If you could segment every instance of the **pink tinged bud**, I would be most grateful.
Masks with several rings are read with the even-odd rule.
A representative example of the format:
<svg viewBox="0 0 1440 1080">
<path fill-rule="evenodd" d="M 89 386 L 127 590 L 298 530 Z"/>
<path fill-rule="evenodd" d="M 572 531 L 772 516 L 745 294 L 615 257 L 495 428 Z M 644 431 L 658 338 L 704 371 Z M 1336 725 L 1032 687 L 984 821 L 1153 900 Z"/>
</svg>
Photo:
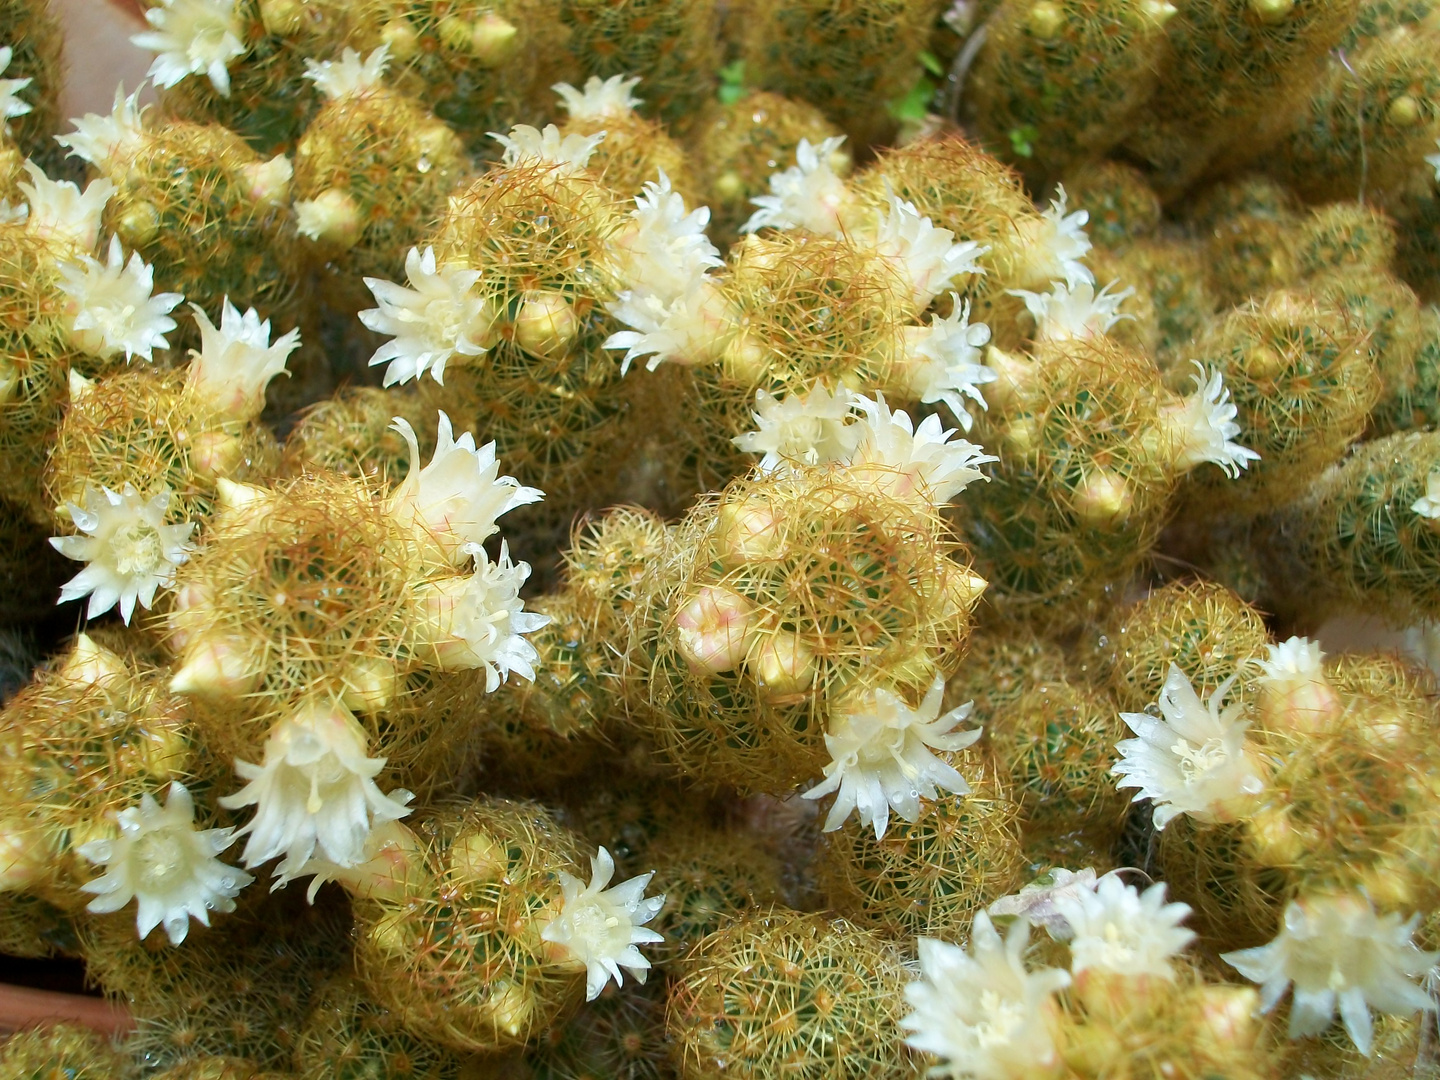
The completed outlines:
<svg viewBox="0 0 1440 1080">
<path fill-rule="evenodd" d="M 1329 730 L 1342 714 L 1344 707 L 1338 695 L 1322 675 L 1318 677 L 1302 678 L 1276 685 L 1262 683 L 1260 698 L 1260 714 L 1263 725 L 1273 731 L 1290 730 L 1303 733 L 1317 734 Z"/>
<path fill-rule="evenodd" d="M 322 192 L 314 199 L 297 203 L 295 207 L 297 216 L 297 230 L 310 239 L 344 250 L 353 246 L 359 238 L 362 224 L 359 207 L 353 197 L 345 190 L 332 188 Z"/>
<path fill-rule="evenodd" d="M 285 206 L 289 200 L 293 168 L 288 158 L 282 154 L 264 162 L 256 162 L 243 166 L 241 171 L 247 186 L 247 194 L 255 202 L 277 207 Z"/>
<path fill-rule="evenodd" d="M 128 672 L 124 662 L 113 652 L 98 645 L 85 633 L 77 637 L 75 646 L 58 669 L 57 674 L 60 678 L 82 686 L 96 685 L 107 680 L 127 677 Z"/>
<path fill-rule="evenodd" d="M 258 686 L 264 670 L 251 656 L 244 642 L 232 637 L 205 634 L 198 635 L 190 641 L 181 666 L 171 679 L 170 690 L 174 693 L 198 696 L 218 700 L 236 700 L 254 691 Z"/>
<path fill-rule="evenodd" d="M 988 587 L 988 581 L 972 570 L 956 565 L 947 575 L 945 584 L 946 598 L 956 611 L 972 612 Z"/>
<path fill-rule="evenodd" d="M 1260 1011 L 1259 993 L 1252 987 L 1218 986 L 1201 986 L 1197 989 L 1204 1034 L 1218 1046 L 1248 1049 L 1254 1046 L 1259 1030 L 1256 1018 Z"/>
<path fill-rule="evenodd" d="M 987 367 L 996 373 L 996 379 L 985 386 L 985 395 L 987 402 L 992 408 L 1003 410 L 1029 395 L 1036 383 L 1036 363 L 1013 355 L 992 345 L 986 349 L 984 362 Z"/>
<path fill-rule="evenodd" d="M 214 480 L 232 473 L 244 462 L 244 446 L 240 437 L 223 431 L 208 431 L 197 434 L 191 442 L 190 464 L 196 475 L 202 478 Z"/>
<path fill-rule="evenodd" d="M 504 65 L 517 54 L 520 43 L 517 26 L 493 12 L 488 12 L 476 20 L 471 36 L 471 50 L 481 68 L 494 68 Z"/>
<path fill-rule="evenodd" d="M 721 587 L 708 586 L 701 589 L 684 605 L 676 616 L 674 624 L 677 648 L 691 666 L 698 671 L 716 673 L 733 670 L 744 658 L 754 626 L 753 607 L 748 600 L 731 590 Z"/>
<path fill-rule="evenodd" d="M 817 671 L 814 653 L 793 632 L 781 631 L 761 638 L 747 660 L 747 667 L 755 679 L 761 696 L 768 699 L 787 697 L 805 692 L 813 683 Z"/>
<path fill-rule="evenodd" d="M 399 675 L 394 663 L 378 658 L 363 658 L 352 662 L 346 669 L 342 677 L 343 689 L 341 697 L 342 704 L 356 712 L 373 715 L 382 711 L 393 701 L 399 686 Z"/>
<path fill-rule="evenodd" d="M 524 300 L 515 321 L 514 334 L 516 343 L 526 350 L 543 357 L 561 357 L 570 347 L 578 333 L 579 323 L 568 301 L 563 295 L 553 292 L 533 292 Z"/>
<path fill-rule="evenodd" d="M 716 530 L 720 559 L 728 565 L 739 565 L 775 557 L 783 544 L 778 522 L 771 507 L 761 499 L 749 498 L 742 502 L 727 504 L 719 510 Z"/>
<path fill-rule="evenodd" d="M 192 582 L 180 587 L 175 593 L 169 619 L 170 636 L 168 644 L 174 654 L 183 655 L 198 632 L 204 629 L 212 617 L 213 597 L 207 586 Z"/>
</svg>

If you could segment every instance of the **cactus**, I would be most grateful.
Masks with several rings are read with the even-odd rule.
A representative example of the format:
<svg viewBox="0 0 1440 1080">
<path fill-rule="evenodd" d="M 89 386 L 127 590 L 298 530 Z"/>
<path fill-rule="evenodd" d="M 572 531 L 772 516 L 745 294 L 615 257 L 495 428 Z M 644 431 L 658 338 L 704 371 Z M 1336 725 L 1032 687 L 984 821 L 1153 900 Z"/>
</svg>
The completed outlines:
<svg viewBox="0 0 1440 1080">
<path fill-rule="evenodd" d="M 46 1077 L 62 1075 L 80 1080 L 107 1080 L 124 1075 L 124 1057 L 99 1034 L 81 1026 L 57 1022 L 49 1025 L 10 1034 L 0 1045 L 0 1076 L 8 1080 L 41 1080 Z"/>
<path fill-rule="evenodd" d="M 1359 202 L 1336 202 L 1314 208 L 1302 223 L 1293 244 L 1296 268 L 1301 275 L 1309 276 L 1330 270 L 1353 267 L 1382 271 L 1390 269 L 1396 255 L 1398 240 L 1395 224 L 1383 211 Z"/>
<path fill-rule="evenodd" d="M 1122 251 L 1137 241 L 1149 238 L 1155 234 L 1160 224 L 1161 210 L 1159 199 L 1139 170 L 1116 161 L 1102 160 L 1081 165 L 1064 175 L 1064 186 L 1075 206 L 1088 212 L 1088 231 L 1091 239 L 1098 246 Z M 1147 274 L 1140 277 L 1147 282 L 1151 276 Z"/>
<path fill-rule="evenodd" d="M 433 414 L 423 407 L 415 393 L 393 388 L 345 387 L 329 398 L 313 403 L 296 420 L 284 445 L 284 466 L 287 473 L 294 476 L 306 471 L 333 471 L 378 484 L 397 485 L 407 477 L 413 464 L 408 447 L 400 432 L 391 426 L 395 417 L 403 417 L 417 431 L 422 457 L 434 452 Z"/>
<path fill-rule="evenodd" d="M 9 62 L 0 74 L 7 79 L 30 79 L 29 85 L 17 92 L 20 100 L 30 108 L 25 114 L 5 119 L 5 141 L 18 148 L 20 158 L 32 158 L 52 173 L 60 163 L 60 156 L 52 140 L 60 125 L 60 91 L 64 82 L 63 31 L 58 18 L 50 9 L 46 0 L 6 0 L 0 7 L 0 46 L 11 49 Z"/>
</svg>

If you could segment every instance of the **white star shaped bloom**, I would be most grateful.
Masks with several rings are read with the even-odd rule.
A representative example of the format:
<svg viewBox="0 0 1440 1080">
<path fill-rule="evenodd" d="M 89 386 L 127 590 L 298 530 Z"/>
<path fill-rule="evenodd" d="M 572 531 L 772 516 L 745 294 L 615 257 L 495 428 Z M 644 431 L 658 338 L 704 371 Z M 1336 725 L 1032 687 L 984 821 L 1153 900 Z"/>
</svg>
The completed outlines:
<svg viewBox="0 0 1440 1080">
<path fill-rule="evenodd" d="M 644 892 L 653 876 L 652 871 L 606 889 L 615 871 L 614 859 L 603 845 L 592 859 L 592 877 L 589 884 L 561 870 L 559 876 L 563 897 L 559 913 L 542 929 L 541 939 L 553 946 L 559 962 L 584 966 L 587 977 L 587 1001 L 596 999 L 610 979 L 623 986 L 622 967 L 639 983 L 644 984 L 650 964 L 636 946 L 664 941 L 663 935 L 644 927 L 660 911 L 666 897 L 662 894 L 646 898 Z"/>
<path fill-rule="evenodd" d="M 98 239 L 103 211 L 116 190 L 116 185 L 106 178 L 93 179 L 82 194 L 77 186 L 69 181 L 51 181 L 38 166 L 27 160 L 24 167 L 30 178 L 30 183 L 20 182 L 18 188 L 26 198 L 29 209 L 26 225 L 28 232 L 79 253 L 88 253 L 94 250 Z"/>
<path fill-rule="evenodd" d="M 421 377 L 428 370 L 437 383 L 443 384 L 443 372 L 451 356 L 473 357 L 483 354 L 493 341 L 496 312 L 494 304 L 472 290 L 482 273 L 462 266 L 439 266 L 432 246 L 422 252 L 412 246 L 405 261 L 410 289 L 379 278 L 363 278 L 379 306 L 359 312 L 360 321 L 370 330 L 393 337 L 370 357 L 370 367 L 388 363 L 384 378 L 385 387 Z"/>
<path fill-rule="evenodd" d="M 588 136 L 572 133 L 562 137 L 557 125 L 549 124 L 542 131 L 530 125 L 521 124 L 513 126 L 508 134 L 489 133 L 504 149 L 502 164 L 507 167 L 543 165 L 551 167 L 558 175 L 574 175 L 583 171 L 594 151 L 604 139 L 606 133 L 602 131 Z"/>
<path fill-rule="evenodd" d="M 1106 874 L 1093 889 L 1077 889 L 1055 901 L 1056 912 L 1070 928 L 1071 972 L 1076 975 L 1088 969 L 1128 977 L 1152 975 L 1172 981 L 1175 975 L 1170 959 L 1185 949 L 1197 937 L 1194 932 L 1179 925 L 1193 910 L 1184 903 L 1165 903 L 1165 883 L 1155 883 L 1142 894 L 1116 876 Z"/>
<path fill-rule="evenodd" d="M 981 728 L 958 732 L 952 730 L 969 716 L 973 703 L 966 703 L 940 716 L 945 682 L 939 675 L 917 708 L 911 708 L 899 695 L 884 687 L 839 701 L 831 710 L 825 744 L 832 760 L 823 770 L 825 779 L 801 795 L 814 800 L 839 790 L 824 823 L 824 831 L 835 831 L 854 810 L 862 826 L 872 826 L 877 840 L 884 837 L 892 807 L 903 820 L 913 821 L 921 814 L 920 798 L 934 800 L 941 789 L 963 796 L 971 789 L 959 772 L 931 751 L 954 752 L 973 744 L 980 737 Z"/>
<path fill-rule="evenodd" d="M 1103 336 L 1119 322 L 1135 316 L 1119 311 L 1119 306 L 1135 292 L 1133 286 L 1112 294 L 1110 290 L 1119 282 L 1111 282 L 1096 293 L 1093 283 L 1084 280 L 1073 286 L 1061 281 L 1055 281 L 1049 293 L 1037 293 L 1024 290 L 1009 290 L 1009 294 L 1021 298 L 1036 323 L 1035 342 L 1083 339 Z"/>
<path fill-rule="evenodd" d="M 30 113 L 33 107 L 19 98 L 18 93 L 30 86 L 33 80 L 29 77 L 17 79 L 0 79 L 0 126 L 6 134 L 10 132 L 9 120 Z M 13 51 L 11 46 L 0 46 L 0 75 L 7 69 L 13 58 Z"/>
<path fill-rule="evenodd" d="M 1003 941 L 985 911 L 975 915 L 968 950 L 939 940 L 919 938 L 918 953 L 921 978 L 904 989 L 907 1002 L 913 1010 L 899 1022 L 911 1033 L 905 1040 L 912 1048 L 935 1055 L 941 1062 L 929 1069 L 929 1076 L 952 1080 L 1038 1080 L 1059 1073 L 1062 1063 L 1052 1034 L 1058 1011 L 1052 996 L 1070 984 L 1070 974 L 1054 967 L 1027 972 L 1023 958 L 1029 935 L 1029 924 L 1022 918 L 1012 925 Z"/>
<path fill-rule="evenodd" d="M 852 475 L 898 498 L 921 498 L 938 507 L 945 504 L 976 479 L 987 479 L 977 466 L 999 459 L 984 453 L 982 447 L 964 440 L 949 441 L 955 429 L 944 429 L 937 414 L 928 415 L 916 429 L 907 412 L 889 409 L 881 395 L 874 399 L 858 396 L 853 404 L 865 415 L 859 424 L 859 444 L 849 463 Z"/>
<path fill-rule="evenodd" d="M 560 97 L 562 105 L 573 120 L 600 121 L 610 118 L 622 118 L 631 115 L 642 101 L 631 92 L 642 79 L 638 76 L 614 75 L 605 79 L 592 75 L 587 80 L 582 91 L 565 82 L 555 84 L 551 87 Z"/>
<path fill-rule="evenodd" d="M 153 30 L 132 36 L 131 40 L 136 46 L 158 53 L 147 73 L 161 87 L 170 88 L 192 74 L 206 74 L 216 92 L 227 98 L 230 94 L 229 63 L 247 52 L 242 36 L 244 31 L 237 12 L 237 0 L 162 0 L 144 14 Z"/>
<path fill-rule="evenodd" d="M 1373 1030 L 1372 1009 L 1388 1015 L 1407 1016 L 1419 1011 L 1434 1011 L 1437 1003 L 1412 980 L 1429 972 L 1440 954 L 1422 952 L 1410 940 L 1421 919 L 1418 913 L 1403 923 L 1398 914 L 1377 915 L 1367 897 L 1341 894 L 1292 900 L 1283 914 L 1281 931 L 1268 945 L 1222 954 L 1221 958 L 1261 987 L 1261 1011 L 1271 1011 L 1293 985 L 1288 1034 L 1293 1039 L 1320 1034 L 1333 1023 L 1337 1007 L 1346 1030 L 1357 1049 L 1367 1057 L 1372 1054 Z"/>
<path fill-rule="evenodd" d="M 354 48 L 345 48 L 339 61 L 317 61 L 306 58 L 304 78 L 310 80 L 331 102 L 345 97 L 358 96 L 380 86 L 389 60 L 389 49 L 383 43 L 363 59 Z"/>
<path fill-rule="evenodd" d="M 255 806 L 254 816 L 236 835 L 249 837 L 241 858 L 249 868 L 281 855 L 285 856 L 276 872 L 283 882 L 296 875 L 317 851 L 322 859 L 346 868 L 365 861 L 365 842 L 374 824 L 408 816 L 411 793 L 400 789 L 384 795 L 374 781 L 387 759 L 367 757 L 367 734 L 349 710 L 339 703 L 312 700 L 277 722 L 266 737 L 262 765 L 235 760 L 236 773 L 248 782 L 238 793 L 217 800 L 227 810 Z"/>
<path fill-rule="evenodd" d="M 1183 472 L 1206 462 L 1217 465 L 1232 479 L 1260 457 L 1259 453 L 1232 441 L 1242 430 L 1235 420 L 1238 410 L 1231 400 L 1221 372 L 1212 368 L 1207 375 L 1199 361 L 1194 361 L 1196 389 L 1179 404 L 1166 406 L 1162 411 L 1161 421 L 1167 426 L 1176 446 L 1175 465 Z"/>
<path fill-rule="evenodd" d="M 259 416 L 264 409 L 266 388 L 272 377 L 285 372 L 286 359 L 300 343 L 299 329 L 292 330 L 270 344 L 270 320 L 262 320 L 254 308 L 249 309 L 242 315 L 225 296 L 222 301 L 221 326 L 217 329 L 198 305 L 191 305 L 202 336 L 201 350 L 193 353 L 189 376 L 190 387 L 204 400 L 235 420 L 247 421 Z"/>
<path fill-rule="evenodd" d="M 71 502 L 66 508 L 75 526 L 87 535 L 50 537 L 50 544 L 65 557 L 89 564 L 61 588 L 60 604 L 88 596 L 87 618 L 95 618 L 118 605 L 124 622 L 129 623 L 137 601 L 148 611 L 159 588 L 173 585 L 177 566 L 185 562 L 195 547 L 188 541 L 195 523 L 163 524 L 172 494 L 166 489 L 147 499 L 128 483 L 119 494 L 107 488 L 86 487 L 83 508 Z"/>
<path fill-rule="evenodd" d="M 704 231 L 711 214 L 704 206 L 688 212 L 683 197 L 672 189 L 668 176 L 660 169 L 658 181 L 648 181 L 635 199 L 636 208 L 629 213 L 629 224 L 607 243 L 626 291 L 656 297 L 668 304 L 691 290 L 705 278 L 707 271 L 723 264 L 718 252 Z"/>
<path fill-rule="evenodd" d="M 992 917 L 1006 916 L 1024 918 L 1032 925 L 1043 927 L 1054 940 L 1067 940 L 1074 932 L 1058 907 L 1059 902 L 1083 891 L 1093 891 L 1097 883 L 1097 874 L 1091 867 L 1075 872 L 1056 867 L 1022 887 L 1018 893 L 997 899 L 986 909 Z"/>
<path fill-rule="evenodd" d="M 1237 677 L 1225 681 L 1203 705 L 1184 672 L 1172 662 L 1157 703 L 1163 719 L 1144 713 L 1121 713 L 1121 718 L 1139 738 L 1123 740 L 1116 746 L 1122 756 L 1110 771 L 1121 778 L 1117 788 L 1138 787 L 1133 802 L 1148 798 L 1154 800 L 1154 826 L 1160 830 L 1178 814 L 1188 814 L 1203 822 L 1227 819 L 1234 806 L 1258 794 L 1265 787 L 1258 762 L 1245 737 L 1250 721 L 1240 719 L 1246 707 L 1237 701 L 1221 712 L 1220 705 Z"/>
<path fill-rule="evenodd" d="M 1083 209 L 1067 213 L 1067 193 L 1060 185 L 1055 198 L 1047 209 L 1035 218 L 1025 220 L 1019 227 L 1022 249 L 1022 257 L 1029 272 L 1023 275 L 1026 281 L 1040 283 L 1062 279 L 1072 290 L 1084 283 L 1094 284 L 1094 273 L 1080 261 L 1093 246 L 1084 228 L 1088 220 L 1088 211 Z"/>
<path fill-rule="evenodd" d="M 136 355 L 153 362 L 153 349 L 169 347 L 164 335 L 177 327 L 169 313 L 185 298 L 179 293 L 153 294 L 154 271 L 135 251 L 126 264 L 119 237 L 111 237 L 106 264 L 82 253 L 78 262 L 61 263 L 59 287 L 70 298 L 66 309 L 72 343 L 80 350 L 103 359 L 123 351 L 128 361 Z"/>
<path fill-rule="evenodd" d="M 981 363 L 981 350 L 991 339 L 991 330 L 986 323 L 969 323 L 970 303 L 952 296 L 952 311 L 948 317 L 932 315 L 929 327 L 904 327 L 904 377 L 910 392 L 923 404 L 944 403 L 965 431 L 970 432 L 973 420 L 963 401 L 968 397 L 983 409 L 988 407 L 979 387 L 998 378 L 995 371 Z"/>
<path fill-rule="evenodd" d="M 250 875 L 215 858 L 233 843 L 233 828 L 197 831 L 194 826 L 194 801 L 188 790 L 178 781 L 171 783 L 163 810 L 151 793 L 142 794 L 139 806 L 123 809 L 115 815 L 121 834 L 113 840 L 95 840 L 80 845 L 76 850 L 89 861 L 106 868 L 103 875 L 80 886 L 82 891 L 97 894 L 85 910 L 102 914 L 122 910 L 133 898 L 137 903 L 136 923 L 139 939 L 145 939 L 157 925 L 163 925 L 172 946 L 184 943 L 192 917 L 208 928 L 210 911 L 225 913 L 235 910 L 234 896 L 254 879 Z"/>
<path fill-rule="evenodd" d="M 784 230 L 803 229 L 821 236 L 839 236 L 842 232 L 841 218 L 852 197 L 845 180 L 835 172 L 831 163 L 844 140 L 843 135 L 825 139 L 817 146 L 802 138 L 796 150 L 797 165 L 772 174 L 769 180 L 770 194 L 753 198 L 751 202 L 759 207 L 741 227 L 741 232 L 749 233 L 768 227 Z"/>
<path fill-rule="evenodd" d="M 660 363 L 668 361 L 692 366 L 713 362 L 740 322 L 737 314 L 710 278 L 703 278 L 686 292 L 668 301 L 652 293 L 628 290 L 620 292 L 616 300 L 605 305 L 605 311 L 632 329 L 612 333 L 602 344 L 604 349 L 625 350 L 620 372 L 625 375 L 634 359 L 647 356 L 646 368 L 653 371 Z"/>
<path fill-rule="evenodd" d="M 513 672 L 533 682 L 538 654 L 533 645 L 522 636 L 548 625 L 551 616 L 525 611 L 519 592 L 532 570 L 527 562 L 511 563 L 507 543 L 502 541 L 499 559 L 492 562 L 481 545 L 466 545 L 476 562 L 473 574 L 422 585 L 418 595 L 417 639 L 433 651 L 435 665 L 442 671 L 485 669 L 487 693 L 493 693 Z"/>
<path fill-rule="evenodd" d="M 454 440 L 449 416 L 440 411 L 436 449 L 429 464 L 416 469 L 419 458 L 418 440 L 409 422 L 396 416 L 392 426 L 409 444 L 412 466 L 406 477 L 390 496 L 386 508 L 402 527 L 410 528 L 418 538 L 436 541 L 453 564 L 460 565 L 470 558 L 469 545 L 479 544 L 497 531 L 496 519 L 512 509 L 544 499 L 541 490 L 521 485 L 514 477 L 500 476 L 494 441 L 476 449 L 473 434 L 468 432 Z"/>
<path fill-rule="evenodd" d="M 1433 520 L 1440 519 L 1440 470 L 1434 470 L 1427 475 L 1426 488 L 1426 494 L 1415 501 L 1410 507 L 1411 511 L 1424 518 Z"/>
<path fill-rule="evenodd" d="M 785 471 L 796 465 L 810 466 L 848 461 L 854 453 L 861 433 L 854 421 L 856 395 L 842 385 L 832 392 L 825 384 L 818 384 L 806 393 L 777 398 L 762 389 L 756 391 L 756 409 L 751 413 L 758 429 L 733 438 L 733 444 L 743 452 L 763 454 L 757 468 L 766 473 Z"/>
<path fill-rule="evenodd" d="M 975 259 L 991 250 L 973 241 L 955 242 L 953 232 L 933 225 L 928 217 L 922 217 L 914 205 L 892 194 L 873 234 L 866 237 L 866 241 L 876 254 L 889 263 L 912 292 L 906 299 L 922 311 L 958 277 L 967 274 L 984 274 Z"/>
<path fill-rule="evenodd" d="M 70 150 L 71 156 L 78 157 L 108 174 L 116 174 L 120 163 L 135 153 L 145 138 L 143 118 L 148 107 L 140 107 L 139 98 L 144 89 L 144 82 L 132 95 L 125 95 L 123 83 L 117 87 L 112 113 L 108 115 L 90 114 L 70 120 L 76 129 L 73 133 L 55 136 L 56 141 Z"/>
<path fill-rule="evenodd" d="M 1255 661 L 1262 673 L 1256 680 L 1260 694 L 1260 715 L 1262 722 L 1273 730 L 1278 727 L 1310 731 L 1322 730 L 1343 711 L 1343 703 L 1325 674 L 1322 661 L 1324 656 L 1317 641 L 1293 635 L 1283 643 L 1267 645 L 1268 657 Z"/>
<path fill-rule="evenodd" d="M 1440 184 L 1440 153 L 1428 155 L 1424 159 L 1435 171 L 1435 181 Z M 1440 149 L 1440 138 L 1437 138 L 1436 143 L 1437 149 Z M 1 66 L 0 70 L 4 70 Z"/>
</svg>

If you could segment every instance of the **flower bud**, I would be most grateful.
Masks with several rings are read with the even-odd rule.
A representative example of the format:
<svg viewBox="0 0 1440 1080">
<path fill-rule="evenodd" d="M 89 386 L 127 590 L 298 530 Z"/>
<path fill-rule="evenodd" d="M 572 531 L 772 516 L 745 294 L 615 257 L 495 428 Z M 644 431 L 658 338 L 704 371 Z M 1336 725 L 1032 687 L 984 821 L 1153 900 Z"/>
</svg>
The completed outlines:
<svg viewBox="0 0 1440 1080">
<path fill-rule="evenodd" d="M 731 590 L 722 587 L 708 586 L 699 590 L 681 609 L 674 619 L 677 649 L 692 667 L 702 672 L 717 673 L 732 670 L 745 657 L 753 627 L 753 608 L 748 600 Z"/>
<path fill-rule="evenodd" d="M 371 657 L 356 659 L 348 665 L 342 678 L 344 687 L 341 698 L 342 703 L 353 711 L 368 714 L 376 714 L 385 709 L 394 699 L 399 686 L 399 675 L 394 663 L 384 659 Z"/>
<path fill-rule="evenodd" d="M 242 641 L 220 635 L 204 634 L 193 638 L 183 658 L 183 663 L 170 680 L 169 689 L 174 693 L 199 696 L 219 700 L 236 700 L 254 691 L 258 686 L 263 674 L 262 668 L 250 657 L 249 652 Z"/>
<path fill-rule="evenodd" d="M 747 661 L 747 666 L 754 677 L 761 697 L 769 699 L 779 698 L 801 693 L 809 689 L 815 679 L 816 667 L 814 654 L 794 632 L 780 631 L 760 638 Z"/>
<path fill-rule="evenodd" d="M 247 193 L 253 201 L 277 207 L 284 207 L 289 201 L 293 168 L 288 158 L 282 153 L 267 161 L 251 163 L 244 166 L 241 171 L 247 185 Z"/>
<path fill-rule="evenodd" d="M 504 848 L 484 832 L 477 832 L 457 839 L 449 850 L 450 874 L 457 880 L 469 885 L 478 885 L 501 880 L 507 872 L 508 864 Z"/>
<path fill-rule="evenodd" d="M 380 35 L 382 44 L 388 47 L 389 54 L 399 61 L 408 60 L 417 53 L 419 45 L 419 36 L 409 21 L 403 16 L 398 16 L 385 24 Z"/>
<path fill-rule="evenodd" d="M 115 231 L 125 243 L 127 247 L 134 248 L 142 246 L 152 241 L 159 235 L 160 219 L 157 208 L 148 202 L 140 201 L 129 205 L 115 221 Z"/>
<path fill-rule="evenodd" d="M 1112 471 L 1100 466 L 1091 470 L 1074 494 L 1072 506 L 1076 514 L 1084 523 L 1093 527 L 1104 528 L 1122 525 L 1129 516 L 1133 505 L 1133 493 L 1131 487 L 1125 479 Z"/>
<path fill-rule="evenodd" d="M 259 13 L 263 24 L 268 34 L 279 37 L 288 37 L 296 34 L 303 28 L 303 0 L 259 0 Z"/>
<path fill-rule="evenodd" d="M 233 473 L 244 461 L 244 445 L 241 437 L 220 430 L 202 432 L 193 438 L 190 459 L 191 467 L 197 476 L 206 479 L 217 479 Z"/>
<path fill-rule="evenodd" d="M 338 188 L 331 188 L 320 193 L 315 199 L 296 203 L 297 229 L 303 235 L 314 241 L 324 242 L 343 251 L 351 247 L 358 241 L 362 226 L 359 207 L 349 192 Z"/>
<path fill-rule="evenodd" d="M 727 565 L 739 565 L 775 557 L 781 544 L 779 524 L 770 506 L 762 500 L 751 497 L 739 503 L 730 503 L 721 507 L 717 516 L 716 536 L 720 559 Z"/>
<path fill-rule="evenodd" d="M 1260 1013 L 1258 992 L 1252 987 L 1217 985 L 1200 985 L 1195 992 L 1200 1001 L 1200 1012 L 1203 1036 L 1219 1048 L 1249 1049 L 1254 1046 L 1259 1030 L 1255 1017 Z"/>
<path fill-rule="evenodd" d="M 496 68 L 510 61 L 516 54 L 520 44 L 517 27 L 501 16 L 493 12 L 487 12 L 475 22 L 471 35 L 470 48 L 478 64 L 484 68 Z"/>
<path fill-rule="evenodd" d="M 100 646 L 87 634 L 81 633 L 77 638 L 74 647 L 55 673 L 58 677 L 72 683 L 84 686 L 97 685 L 106 680 L 129 678 L 129 672 L 122 659 L 112 651 Z"/>
<path fill-rule="evenodd" d="M 562 294 L 551 292 L 532 292 L 523 302 L 514 324 L 515 341 L 523 348 L 539 356 L 552 358 L 562 356 L 570 347 L 578 333 L 579 323 L 567 299 Z"/>
<path fill-rule="evenodd" d="M 42 835 L 29 823 L 23 820 L 3 819 L 0 823 L 0 893 L 24 890 L 44 878 L 53 856 Z"/>
<path fill-rule="evenodd" d="M 1284 21 L 1294 8 L 1294 0 L 1249 0 L 1250 9 L 1261 22 L 1270 25 L 1275 25 Z"/>
</svg>

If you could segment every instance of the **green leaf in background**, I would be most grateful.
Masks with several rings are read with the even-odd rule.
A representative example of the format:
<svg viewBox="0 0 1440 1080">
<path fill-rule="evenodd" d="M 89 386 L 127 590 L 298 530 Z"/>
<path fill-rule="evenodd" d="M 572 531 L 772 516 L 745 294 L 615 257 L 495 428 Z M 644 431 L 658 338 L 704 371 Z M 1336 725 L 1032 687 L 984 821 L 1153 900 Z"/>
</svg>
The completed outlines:
<svg viewBox="0 0 1440 1080">
<path fill-rule="evenodd" d="M 919 55 L 919 60 L 926 71 L 938 78 L 943 78 L 946 74 L 944 69 L 937 57 L 933 54 L 927 51 L 922 51 Z"/>
<path fill-rule="evenodd" d="M 1010 130 L 1008 134 L 1012 150 L 1019 157 L 1028 158 L 1032 157 L 1034 152 L 1034 144 L 1038 137 L 1038 129 L 1033 125 L 1024 125 Z"/>
<path fill-rule="evenodd" d="M 744 96 L 746 89 L 744 82 L 745 73 L 743 60 L 737 60 L 722 67 L 719 72 L 720 84 L 718 91 L 718 98 L 722 104 L 732 104 Z"/>
<path fill-rule="evenodd" d="M 921 122 L 928 113 L 936 91 L 936 84 L 928 74 L 922 73 L 910 90 L 902 97 L 892 101 L 886 106 L 890 116 L 899 122 Z"/>
</svg>

